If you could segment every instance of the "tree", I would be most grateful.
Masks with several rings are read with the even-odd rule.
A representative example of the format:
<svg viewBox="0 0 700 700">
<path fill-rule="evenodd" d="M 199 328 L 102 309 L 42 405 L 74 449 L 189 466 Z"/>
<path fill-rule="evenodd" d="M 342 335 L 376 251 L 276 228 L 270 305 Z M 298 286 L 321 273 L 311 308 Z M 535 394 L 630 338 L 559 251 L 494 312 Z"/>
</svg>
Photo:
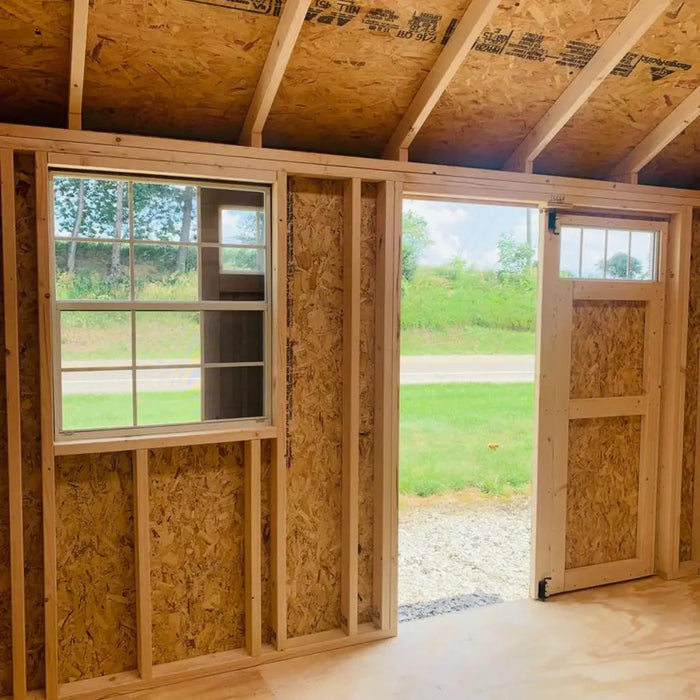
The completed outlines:
<svg viewBox="0 0 700 700">
<path fill-rule="evenodd" d="M 606 269 L 606 276 L 610 278 L 623 279 L 635 279 L 640 277 L 642 272 L 642 265 L 640 261 L 633 256 L 629 257 L 627 253 L 619 252 L 612 255 L 607 261 L 607 268 L 605 259 L 601 259 L 597 264 L 597 268 L 602 271 Z"/>
<path fill-rule="evenodd" d="M 402 279 L 409 283 L 413 278 L 420 258 L 429 242 L 428 223 L 426 219 L 412 211 L 409 210 L 404 212 L 403 217 L 401 261 L 402 261 Z"/>
<path fill-rule="evenodd" d="M 531 245 L 527 243 L 517 243 L 512 234 L 502 234 L 497 244 L 498 254 L 498 271 L 500 277 L 523 277 L 533 267 L 534 255 L 534 251 Z"/>
</svg>

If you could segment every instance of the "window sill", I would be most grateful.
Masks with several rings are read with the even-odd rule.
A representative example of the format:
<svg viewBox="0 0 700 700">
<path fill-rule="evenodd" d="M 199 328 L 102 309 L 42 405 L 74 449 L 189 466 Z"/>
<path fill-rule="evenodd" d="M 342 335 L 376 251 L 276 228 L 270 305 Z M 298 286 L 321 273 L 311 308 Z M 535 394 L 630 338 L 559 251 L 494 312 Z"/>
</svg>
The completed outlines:
<svg viewBox="0 0 700 700">
<path fill-rule="evenodd" d="M 233 429 L 213 431 L 198 431 L 156 435 L 147 435 L 92 439 L 58 442 L 54 443 L 54 456 L 60 456 L 128 451 L 140 449 L 150 449 L 222 443 L 241 442 L 262 439 L 269 439 L 277 437 L 278 431 L 275 426 L 263 426 L 258 428 L 246 429 Z"/>
</svg>

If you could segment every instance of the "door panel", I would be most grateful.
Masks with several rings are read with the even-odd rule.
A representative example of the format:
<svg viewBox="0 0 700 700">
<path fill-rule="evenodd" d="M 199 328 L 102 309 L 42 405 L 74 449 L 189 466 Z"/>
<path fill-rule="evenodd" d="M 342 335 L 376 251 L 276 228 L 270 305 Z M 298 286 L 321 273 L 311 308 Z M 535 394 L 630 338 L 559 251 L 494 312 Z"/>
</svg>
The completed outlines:
<svg viewBox="0 0 700 700">
<path fill-rule="evenodd" d="M 537 463 L 533 585 L 547 578 L 549 594 L 653 574 L 653 543 L 658 441 L 663 293 L 662 254 L 665 247 L 665 224 L 595 219 L 591 217 L 561 217 L 554 230 L 545 230 L 549 218 L 543 216 L 540 325 L 537 382 Z M 601 279 L 579 279 L 561 272 L 561 231 L 568 226 L 569 239 L 577 227 L 581 229 L 578 264 L 571 262 L 572 248 L 569 241 L 568 262 L 578 274 L 601 275 Z M 631 256 L 633 236 L 644 238 L 644 231 L 656 231 L 645 262 Z M 596 238 L 597 248 L 586 249 L 584 231 Z M 608 243 L 615 239 L 618 251 L 609 255 Z M 619 250 L 626 239 L 628 253 Z"/>
</svg>

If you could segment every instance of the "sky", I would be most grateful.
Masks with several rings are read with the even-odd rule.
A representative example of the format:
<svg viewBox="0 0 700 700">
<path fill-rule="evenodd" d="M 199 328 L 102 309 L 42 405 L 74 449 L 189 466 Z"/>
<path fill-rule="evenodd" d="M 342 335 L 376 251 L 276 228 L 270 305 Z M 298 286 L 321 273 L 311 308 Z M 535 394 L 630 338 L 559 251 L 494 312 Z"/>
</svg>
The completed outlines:
<svg viewBox="0 0 700 700">
<path fill-rule="evenodd" d="M 427 265 L 441 265 L 457 258 L 464 260 L 468 265 L 480 269 L 496 269 L 498 258 L 497 244 L 501 234 L 512 234 L 517 242 L 526 242 L 528 208 L 518 207 L 406 199 L 404 203 L 404 211 L 410 210 L 427 219 L 431 243 L 425 250 L 419 263 Z M 537 210 L 530 211 L 533 245 L 537 249 L 538 225 Z"/>
</svg>

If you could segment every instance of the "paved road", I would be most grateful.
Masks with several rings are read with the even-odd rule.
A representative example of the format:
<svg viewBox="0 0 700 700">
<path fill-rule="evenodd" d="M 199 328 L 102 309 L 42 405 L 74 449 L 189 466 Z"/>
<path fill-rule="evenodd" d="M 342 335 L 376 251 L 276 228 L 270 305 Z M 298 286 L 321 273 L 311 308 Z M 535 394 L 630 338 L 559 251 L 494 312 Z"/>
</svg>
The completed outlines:
<svg viewBox="0 0 700 700">
<path fill-rule="evenodd" d="M 417 384 L 461 382 L 486 382 L 501 383 L 534 381 L 535 362 L 533 355 L 426 355 L 422 356 L 401 356 L 401 384 Z"/>
<path fill-rule="evenodd" d="M 424 356 L 402 356 L 401 361 L 401 384 L 459 383 L 464 382 L 486 382 L 501 383 L 534 381 L 534 356 L 520 355 L 455 355 L 451 356 L 428 355 Z M 131 371 L 96 370 L 87 372 L 65 374 L 63 380 L 63 394 L 112 393 L 125 393 L 131 390 Z M 148 391 L 186 390 L 200 388 L 200 368 L 172 369 L 167 368 L 137 373 L 139 388 Z"/>
</svg>

